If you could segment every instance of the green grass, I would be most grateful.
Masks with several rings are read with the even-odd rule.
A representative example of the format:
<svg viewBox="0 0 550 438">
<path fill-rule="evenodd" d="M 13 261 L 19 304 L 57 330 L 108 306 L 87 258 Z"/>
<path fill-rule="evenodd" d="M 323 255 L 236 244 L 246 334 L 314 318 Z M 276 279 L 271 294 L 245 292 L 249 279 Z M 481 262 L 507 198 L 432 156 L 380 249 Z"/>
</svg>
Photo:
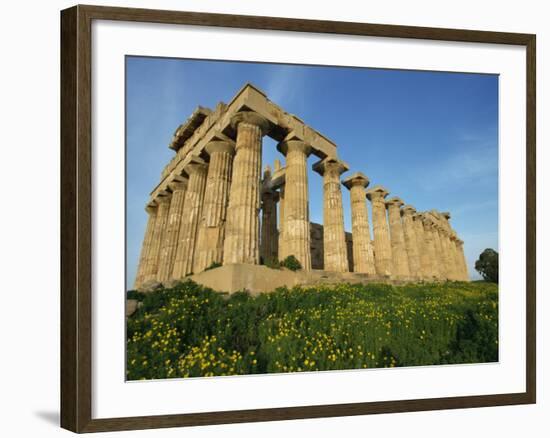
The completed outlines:
<svg viewBox="0 0 550 438">
<path fill-rule="evenodd" d="M 379 285 L 344 285 L 309 288 L 281 289 L 254 297 L 242 292 L 227 296 L 187 281 L 171 289 L 160 290 L 147 294 L 129 292 L 128 296 L 142 301 L 141 307 L 127 322 L 127 378 L 131 380 L 164 378 L 366 368 L 488 362 L 498 361 L 498 285 L 490 283 L 413 284 L 401 286 Z"/>
</svg>

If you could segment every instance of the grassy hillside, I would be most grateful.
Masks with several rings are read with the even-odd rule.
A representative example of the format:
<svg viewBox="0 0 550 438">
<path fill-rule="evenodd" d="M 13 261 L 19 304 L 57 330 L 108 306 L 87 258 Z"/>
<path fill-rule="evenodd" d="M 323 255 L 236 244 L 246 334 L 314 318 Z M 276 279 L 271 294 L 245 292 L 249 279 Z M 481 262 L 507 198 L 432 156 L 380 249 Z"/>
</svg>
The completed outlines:
<svg viewBox="0 0 550 438">
<path fill-rule="evenodd" d="M 489 362 L 498 361 L 498 285 L 487 283 L 414 284 L 403 286 L 375 285 L 345 285 L 309 288 L 278 289 L 274 292 L 254 297 L 241 293 L 225 296 L 189 281 L 170 289 L 161 290 L 145 295 L 130 291 L 128 296 L 143 301 L 138 311 L 127 320 L 127 376 L 129 380 L 222 375 L 424 365 Z"/>
</svg>

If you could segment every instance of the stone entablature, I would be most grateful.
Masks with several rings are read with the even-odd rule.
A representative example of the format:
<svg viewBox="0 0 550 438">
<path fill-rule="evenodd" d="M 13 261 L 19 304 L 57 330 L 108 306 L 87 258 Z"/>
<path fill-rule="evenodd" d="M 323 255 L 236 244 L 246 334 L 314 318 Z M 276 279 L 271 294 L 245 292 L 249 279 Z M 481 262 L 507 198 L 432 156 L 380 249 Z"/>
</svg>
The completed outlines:
<svg viewBox="0 0 550 438">
<path fill-rule="evenodd" d="M 320 158 L 336 156 L 336 147 L 334 143 L 293 115 L 286 112 L 276 104 L 270 101 L 264 93 L 256 87 L 247 83 L 228 104 L 220 103 L 204 120 L 194 133 L 179 148 L 177 154 L 164 171 L 162 181 L 151 191 L 151 200 L 155 199 L 158 194 L 165 191 L 170 181 L 174 178 L 182 174 L 184 166 L 194 157 L 200 157 L 208 142 L 216 139 L 223 140 L 236 137 L 236 133 L 231 124 L 232 117 L 239 112 L 244 111 L 254 112 L 266 119 L 271 129 L 269 136 L 278 141 L 283 141 L 288 134 L 292 133 L 298 138 L 306 142 Z M 170 145 L 178 143 L 178 131 Z"/>
<path fill-rule="evenodd" d="M 386 198 L 390 192 L 379 184 L 367 189 L 370 179 L 359 171 L 340 180 L 350 167 L 338 158 L 335 144 L 295 116 L 284 111 L 253 85 L 247 83 L 228 104 L 219 103 L 213 111 L 199 106 L 188 119 L 176 129 L 169 146 L 176 154 L 161 172 L 161 180 L 151 193 L 146 209 L 149 216 L 134 286 L 145 290 L 150 283 L 167 283 L 204 271 L 213 264 L 234 265 L 257 265 L 268 259 L 282 259 L 292 254 L 300 261 L 304 272 L 315 270 L 365 278 L 401 281 L 468 280 L 463 244 L 449 223 L 450 213 L 433 210 L 420 213 L 397 197 Z M 319 158 L 312 168 L 323 178 L 323 225 L 311 223 L 309 217 L 308 158 L 311 154 Z M 267 135 L 277 141 L 277 148 L 285 158 L 285 167 L 276 159 L 273 170 L 268 165 L 262 174 L 263 137 Z M 342 184 L 350 191 L 352 225 L 352 233 L 345 233 Z M 371 203 L 372 223 L 370 225 L 367 200 Z"/>
</svg>

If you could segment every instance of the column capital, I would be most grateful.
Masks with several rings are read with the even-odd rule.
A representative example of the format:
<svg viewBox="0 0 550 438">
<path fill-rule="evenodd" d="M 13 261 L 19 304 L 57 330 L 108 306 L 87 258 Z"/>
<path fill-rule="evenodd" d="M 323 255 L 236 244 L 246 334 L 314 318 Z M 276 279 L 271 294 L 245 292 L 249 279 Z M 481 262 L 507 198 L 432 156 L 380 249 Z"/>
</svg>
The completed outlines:
<svg viewBox="0 0 550 438">
<path fill-rule="evenodd" d="M 334 157 L 326 157 L 312 166 L 313 170 L 323 176 L 328 172 L 336 172 L 338 176 L 350 169 L 346 162 Z"/>
<path fill-rule="evenodd" d="M 206 153 L 210 156 L 215 153 L 220 152 L 224 152 L 229 153 L 233 155 L 235 151 L 235 143 L 231 141 L 221 140 L 213 140 L 208 143 L 205 148 Z"/>
<path fill-rule="evenodd" d="M 180 180 L 174 180 L 169 183 L 168 182 L 168 186 L 172 191 L 172 192 L 184 190 L 187 188 L 188 184 L 188 180 L 187 179 L 184 179 Z"/>
<path fill-rule="evenodd" d="M 450 212 L 442 212 L 441 215 L 448 221 L 450 218 L 451 220 L 451 216 Z"/>
<path fill-rule="evenodd" d="M 366 191 L 367 200 L 368 198 L 370 201 L 383 200 L 390 193 L 387 189 L 380 185 L 377 185 Z"/>
<path fill-rule="evenodd" d="M 387 208 L 395 206 L 398 210 L 403 204 L 404 206 L 404 202 L 398 197 L 392 197 L 386 201 L 386 206 Z"/>
<path fill-rule="evenodd" d="M 172 193 L 165 191 L 164 191 L 160 193 L 159 194 L 155 199 L 156 203 L 159 205 L 169 202 L 171 198 Z"/>
<path fill-rule="evenodd" d="M 428 226 L 429 228 L 433 228 L 435 227 L 435 223 L 433 219 L 427 216 L 425 215 L 427 214 L 422 213 L 421 215 L 421 219 L 424 225 Z"/>
<path fill-rule="evenodd" d="M 370 182 L 367 176 L 360 172 L 355 172 L 355 173 L 344 179 L 342 182 L 343 185 L 350 190 L 354 186 L 360 186 L 364 188 L 368 186 Z"/>
<path fill-rule="evenodd" d="M 442 213 L 435 209 L 433 209 L 425 213 L 430 214 L 434 217 L 439 220 L 442 218 Z"/>
<path fill-rule="evenodd" d="M 401 210 L 401 215 L 404 216 L 409 216 L 414 217 L 416 212 L 416 209 L 411 205 L 405 205 Z"/>
<path fill-rule="evenodd" d="M 202 172 L 206 171 L 207 167 L 206 163 L 204 163 L 204 161 L 198 159 L 194 159 L 183 167 L 183 170 L 189 175 L 191 175 L 195 173 Z"/>
<path fill-rule="evenodd" d="M 265 165 L 263 169 L 262 181 L 269 181 L 271 178 L 273 173 L 270 165 Z"/>
<path fill-rule="evenodd" d="M 149 214 L 150 214 L 154 213 L 157 209 L 157 208 L 156 204 L 152 203 L 148 203 L 145 207 L 145 211 Z"/>
<path fill-rule="evenodd" d="M 301 140 L 297 139 L 292 139 L 288 140 L 284 140 L 277 144 L 277 148 L 279 152 L 286 156 L 288 152 L 295 151 L 299 151 L 303 153 L 306 157 L 310 155 L 312 151 L 311 146 Z"/>
<path fill-rule="evenodd" d="M 259 127 L 264 136 L 270 129 L 270 124 L 268 120 L 259 114 L 253 111 L 240 111 L 231 117 L 231 125 L 233 129 L 237 130 L 240 123 L 244 123 L 253 125 Z"/>
</svg>

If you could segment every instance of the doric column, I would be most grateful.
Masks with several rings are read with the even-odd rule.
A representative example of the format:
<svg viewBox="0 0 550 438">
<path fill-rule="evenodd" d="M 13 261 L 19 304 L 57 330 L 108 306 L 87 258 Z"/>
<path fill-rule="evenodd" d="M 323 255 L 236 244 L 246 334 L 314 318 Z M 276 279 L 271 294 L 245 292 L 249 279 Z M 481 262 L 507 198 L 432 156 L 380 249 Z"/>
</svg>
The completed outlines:
<svg viewBox="0 0 550 438">
<path fill-rule="evenodd" d="M 311 245 L 309 211 L 309 200 L 307 170 L 307 158 L 311 151 L 310 146 L 299 140 L 289 140 L 279 143 L 278 150 L 286 156 L 285 179 L 285 207 L 284 211 L 285 239 L 284 251 L 280 255 L 281 260 L 293 254 L 300 263 L 303 270 L 307 271 L 311 270 Z"/>
<path fill-rule="evenodd" d="M 383 186 L 376 186 L 366 191 L 367 197 L 371 203 L 372 209 L 373 234 L 374 246 L 374 254 L 376 271 L 378 275 L 387 276 L 392 275 L 392 253 L 389 230 L 386 212 L 385 198 L 389 193 Z"/>
<path fill-rule="evenodd" d="M 277 227 L 277 207 L 278 193 L 271 190 L 265 190 L 262 194 L 262 204 L 261 243 L 260 252 L 264 263 L 268 260 L 278 260 L 278 241 L 279 239 Z"/>
<path fill-rule="evenodd" d="M 463 268 L 460 251 L 457 242 L 459 240 L 457 234 L 453 229 L 451 237 L 451 248 L 453 257 L 455 277 L 457 281 L 462 281 L 463 277 L 464 277 L 463 272 Z"/>
<path fill-rule="evenodd" d="M 284 220 L 285 212 L 284 214 L 285 204 L 285 187 L 284 185 L 279 188 L 279 220 L 278 243 L 278 259 L 281 260 L 281 255 L 285 253 L 285 232 L 284 227 L 285 223 Z"/>
<path fill-rule="evenodd" d="M 399 278 L 406 278 L 410 277 L 410 270 L 404 235 L 403 226 L 401 220 L 400 208 L 404 203 L 399 197 L 394 197 L 386 201 L 386 207 L 388 211 L 388 217 L 390 230 L 390 234 L 393 268 L 393 275 Z"/>
<path fill-rule="evenodd" d="M 459 254 L 456 242 L 458 239 L 456 232 L 452 231 L 451 236 L 451 242 L 450 247 L 453 265 L 454 279 L 461 282 L 462 276 L 462 267 L 459 258 Z"/>
<path fill-rule="evenodd" d="M 469 281 L 469 276 L 466 259 L 465 257 L 463 245 L 464 243 L 461 239 L 457 239 L 456 244 L 457 249 L 458 257 L 459 268 L 461 273 L 461 280 L 464 281 Z"/>
<path fill-rule="evenodd" d="M 187 180 L 183 179 L 180 181 L 173 181 L 168 185 L 172 191 L 172 198 L 168 215 L 167 223 L 159 258 L 158 281 L 165 282 L 171 279 L 172 275 L 178 242 L 178 237 L 184 209 L 184 201 L 187 188 Z"/>
<path fill-rule="evenodd" d="M 416 209 L 410 205 L 406 205 L 401 210 L 403 230 L 406 250 L 408 256 L 410 275 L 415 278 L 419 279 L 423 277 L 421 264 L 419 247 L 416 235 L 416 226 L 414 222 L 414 214 L 416 213 Z"/>
<path fill-rule="evenodd" d="M 210 157 L 206 182 L 203 206 L 198 228 L 193 270 L 194 273 L 202 272 L 213 263 L 222 263 L 223 259 L 224 236 L 225 222 L 231 175 L 232 163 L 235 148 L 233 142 L 227 141 L 212 141 L 204 149 Z"/>
<path fill-rule="evenodd" d="M 437 261 L 436 251 L 435 244 L 433 228 L 433 222 L 428 218 L 424 215 L 422 215 L 422 220 L 424 231 L 425 241 L 425 248 L 429 257 L 429 277 L 432 279 L 440 279 L 439 265 Z"/>
<path fill-rule="evenodd" d="M 224 250 L 224 264 L 233 264 L 240 263 L 259 264 L 259 217 L 261 181 L 262 138 L 269 128 L 268 122 L 258 114 L 251 112 L 241 112 L 232 117 L 231 124 L 237 132 L 236 145 L 236 154 L 234 158 L 225 233 Z"/>
<path fill-rule="evenodd" d="M 448 254 L 447 252 L 449 266 L 448 267 L 448 271 L 452 280 L 461 280 L 461 274 L 459 266 L 457 264 L 457 250 L 455 240 L 456 242 L 456 234 L 452 228 L 449 222 L 451 216 L 449 212 L 444 212 L 439 214 L 442 219 L 443 225 L 445 232 L 446 237 L 445 241 L 447 248 Z"/>
<path fill-rule="evenodd" d="M 374 259 L 374 252 L 371 241 L 365 189 L 369 185 L 369 180 L 364 174 L 357 172 L 344 180 L 343 183 L 350 191 L 351 204 L 353 249 L 353 271 L 375 275 L 376 271 Z"/>
<path fill-rule="evenodd" d="M 448 280 L 454 280 L 454 262 L 453 257 L 451 253 L 449 235 L 447 231 L 444 226 L 438 226 L 437 230 L 442 247 L 443 263 L 445 271 L 445 275 Z"/>
<path fill-rule="evenodd" d="M 431 229 L 433 234 L 435 250 L 436 261 L 437 267 L 439 274 L 438 279 L 444 280 L 447 278 L 443 248 L 439 232 L 439 228 L 436 222 L 434 221 Z"/>
<path fill-rule="evenodd" d="M 172 278 L 178 280 L 192 273 L 198 224 L 201 214 L 203 203 L 207 171 L 207 166 L 202 160 L 194 159 L 195 160 L 185 166 L 184 170 L 189 177 L 188 187 L 185 196 L 184 204 L 185 208 L 181 222 L 174 266 L 172 274 Z"/>
<path fill-rule="evenodd" d="M 323 176 L 323 193 L 324 197 L 323 214 L 324 219 L 323 228 L 324 262 L 324 270 L 338 272 L 348 272 L 349 268 L 345 235 L 340 176 L 344 172 L 348 170 L 348 166 L 343 162 L 335 158 L 327 157 L 314 165 L 312 169 Z M 286 201 L 285 209 L 285 211 L 288 207 L 288 202 Z M 288 194 L 289 187 L 287 185 L 286 189 Z"/>
<path fill-rule="evenodd" d="M 134 288 L 137 289 L 143 284 L 144 279 L 144 275 L 146 271 L 147 259 L 151 244 L 154 232 L 155 226 L 155 222 L 157 214 L 157 209 L 156 205 L 148 204 L 145 209 L 148 215 L 148 219 L 145 233 L 143 241 L 140 255 L 139 262 L 134 285 Z"/>
<path fill-rule="evenodd" d="M 421 271 L 421 278 L 427 280 L 432 280 L 432 274 L 431 261 L 429 249 L 426 240 L 427 238 L 424 231 L 424 226 L 422 220 L 422 216 L 416 212 L 413 216 L 416 238 L 418 248 Z"/>
<path fill-rule="evenodd" d="M 161 246 L 163 241 L 163 237 L 166 227 L 170 205 L 171 197 L 170 193 L 166 192 L 163 196 L 158 196 L 155 200 L 158 205 L 157 217 L 155 222 L 155 226 L 147 259 L 147 265 L 144 277 L 145 282 L 153 280 L 158 281 L 157 274 L 158 276 L 158 264 Z"/>
</svg>

